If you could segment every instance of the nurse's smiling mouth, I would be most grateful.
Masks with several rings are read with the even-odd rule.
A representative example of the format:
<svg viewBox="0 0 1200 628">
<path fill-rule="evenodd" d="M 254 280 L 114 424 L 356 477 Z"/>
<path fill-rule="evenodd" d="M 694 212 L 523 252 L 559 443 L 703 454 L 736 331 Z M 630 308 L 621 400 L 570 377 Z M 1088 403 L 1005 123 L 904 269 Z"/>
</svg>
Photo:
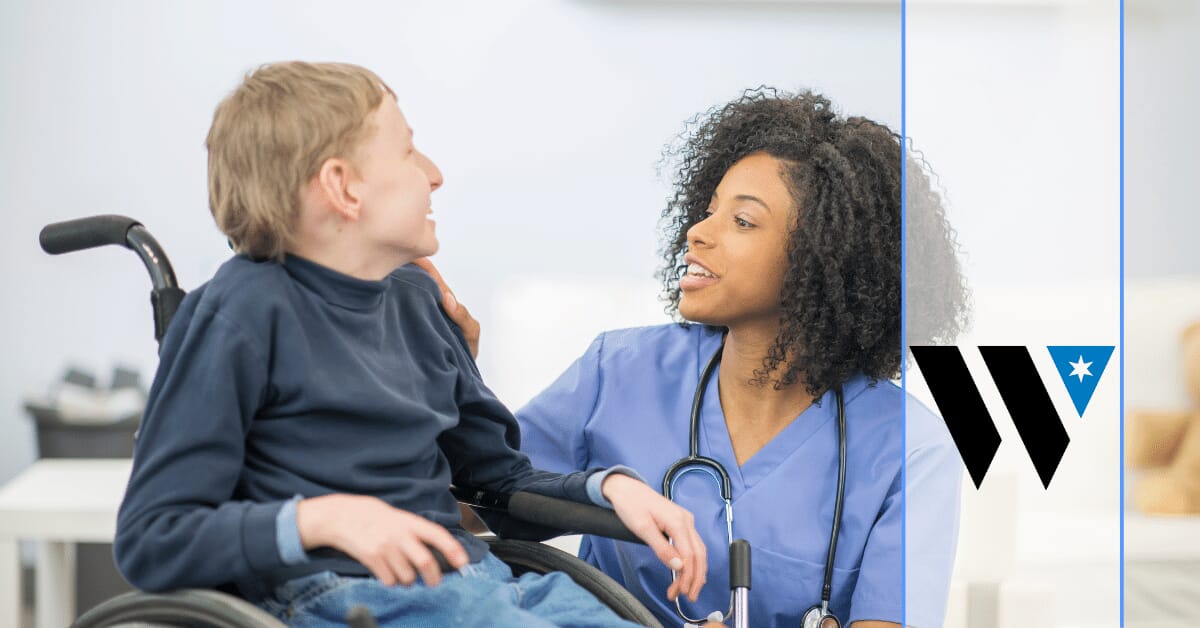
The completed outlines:
<svg viewBox="0 0 1200 628">
<path fill-rule="evenodd" d="M 684 260 L 688 266 L 685 275 L 680 279 L 679 286 L 681 290 L 686 291 L 701 289 L 719 281 L 720 277 L 714 273 L 705 266 L 692 254 L 687 254 Z"/>
</svg>

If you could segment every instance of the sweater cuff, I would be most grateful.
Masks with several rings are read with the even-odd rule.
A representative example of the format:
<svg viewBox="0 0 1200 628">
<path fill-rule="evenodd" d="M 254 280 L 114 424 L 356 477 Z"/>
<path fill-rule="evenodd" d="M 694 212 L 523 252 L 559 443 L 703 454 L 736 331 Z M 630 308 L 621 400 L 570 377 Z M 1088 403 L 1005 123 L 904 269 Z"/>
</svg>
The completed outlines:
<svg viewBox="0 0 1200 628">
<path fill-rule="evenodd" d="M 617 473 L 631 477 L 645 483 L 645 480 L 632 468 L 622 465 L 616 465 L 592 474 L 586 479 L 586 488 L 589 498 L 595 505 L 610 509 L 613 508 L 612 504 L 603 496 L 602 487 L 604 481 L 611 473 Z"/>
<path fill-rule="evenodd" d="M 276 501 L 270 502 L 248 504 L 242 517 L 240 534 L 243 554 L 252 573 L 258 573 L 277 568 L 282 565 L 276 537 L 276 519 L 283 502 Z"/>
<path fill-rule="evenodd" d="M 308 557 L 303 548 L 299 532 L 296 512 L 297 504 L 304 497 L 297 495 L 285 503 L 277 515 L 275 521 L 277 550 L 282 561 L 285 565 L 294 565 L 308 562 Z"/>
</svg>

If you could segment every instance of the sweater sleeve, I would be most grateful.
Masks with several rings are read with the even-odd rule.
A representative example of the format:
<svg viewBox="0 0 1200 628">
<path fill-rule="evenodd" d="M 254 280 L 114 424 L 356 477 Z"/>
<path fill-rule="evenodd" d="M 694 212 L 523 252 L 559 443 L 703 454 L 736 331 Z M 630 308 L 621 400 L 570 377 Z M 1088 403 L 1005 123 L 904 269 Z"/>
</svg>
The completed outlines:
<svg viewBox="0 0 1200 628">
<path fill-rule="evenodd" d="M 535 469 L 526 455 L 520 451 L 520 431 L 515 417 L 483 383 L 473 360 L 466 350 L 465 342 L 460 337 L 455 346 L 455 354 L 459 372 L 456 395 L 460 416 L 458 425 L 442 434 L 438 443 L 451 464 L 452 480 L 455 485 L 506 493 L 522 491 L 588 504 L 607 505 L 592 499 L 588 489 L 588 477 L 604 471 L 598 468 L 563 474 Z M 486 510 L 478 513 L 493 531 L 502 537 L 532 540 L 542 540 L 558 535 L 560 531 L 516 521 L 499 512 Z M 456 327 L 456 336 L 462 336 Z"/>
<path fill-rule="evenodd" d="M 283 565 L 276 540 L 276 519 L 284 502 L 262 503 L 234 500 L 234 491 L 243 467 L 245 439 L 254 416 L 265 400 L 268 383 L 267 351 L 237 326 L 214 311 L 197 312 L 195 299 L 184 305 L 169 328 L 135 448 L 132 473 L 118 517 L 114 551 L 120 571 L 131 584 L 143 590 L 157 591 L 188 587 L 210 587 L 229 582 L 254 582 L 257 573 Z"/>
</svg>

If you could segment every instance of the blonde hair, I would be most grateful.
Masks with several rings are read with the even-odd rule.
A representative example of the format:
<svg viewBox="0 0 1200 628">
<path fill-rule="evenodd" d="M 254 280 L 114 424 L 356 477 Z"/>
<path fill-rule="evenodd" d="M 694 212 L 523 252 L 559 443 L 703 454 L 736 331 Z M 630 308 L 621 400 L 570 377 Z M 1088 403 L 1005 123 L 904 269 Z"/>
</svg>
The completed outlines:
<svg viewBox="0 0 1200 628">
<path fill-rule="evenodd" d="M 302 187 L 316 175 L 324 161 L 335 157 L 348 158 L 373 130 L 368 118 L 393 91 L 374 73 L 359 66 L 337 63 L 284 62 L 264 65 L 246 75 L 242 83 L 217 106 L 207 138 L 210 210 L 220 230 L 228 237 L 235 251 L 252 257 L 282 259 L 294 237 Z"/>
</svg>

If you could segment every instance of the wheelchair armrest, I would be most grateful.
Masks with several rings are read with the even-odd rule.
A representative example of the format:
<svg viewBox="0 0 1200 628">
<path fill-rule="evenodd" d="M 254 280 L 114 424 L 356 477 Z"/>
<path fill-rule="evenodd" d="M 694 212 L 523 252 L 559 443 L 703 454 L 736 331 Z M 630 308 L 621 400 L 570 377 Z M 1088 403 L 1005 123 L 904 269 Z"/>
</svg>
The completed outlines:
<svg viewBox="0 0 1200 628">
<path fill-rule="evenodd" d="M 320 547 L 308 551 L 307 553 L 310 557 L 326 559 L 327 558 L 333 558 L 358 562 L 354 558 L 342 551 L 331 547 Z M 442 573 L 450 573 L 457 570 L 436 547 L 426 543 L 425 546 L 431 553 L 436 561 Z"/>
<path fill-rule="evenodd" d="M 504 511 L 511 518 L 524 522 L 558 530 L 563 534 L 591 534 L 641 544 L 645 544 L 625 526 L 613 511 L 602 507 L 520 491 L 512 494 L 507 494 L 452 486 L 451 490 L 456 499 L 472 507 Z M 323 547 L 308 551 L 311 557 L 352 559 L 342 551 L 329 547 Z M 455 570 L 436 548 L 427 545 L 445 574 Z"/>
<path fill-rule="evenodd" d="M 458 500 L 473 507 L 505 511 L 510 517 L 526 522 L 560 530 L 565 534 L 589 534 L 637 543 L 644 543 L 624 525 L 613 511 L 602 507 L 520 491 L 512 494 L 506 494 L 460 487 L 452 487 L 452 492 Z"/>
</svg>

